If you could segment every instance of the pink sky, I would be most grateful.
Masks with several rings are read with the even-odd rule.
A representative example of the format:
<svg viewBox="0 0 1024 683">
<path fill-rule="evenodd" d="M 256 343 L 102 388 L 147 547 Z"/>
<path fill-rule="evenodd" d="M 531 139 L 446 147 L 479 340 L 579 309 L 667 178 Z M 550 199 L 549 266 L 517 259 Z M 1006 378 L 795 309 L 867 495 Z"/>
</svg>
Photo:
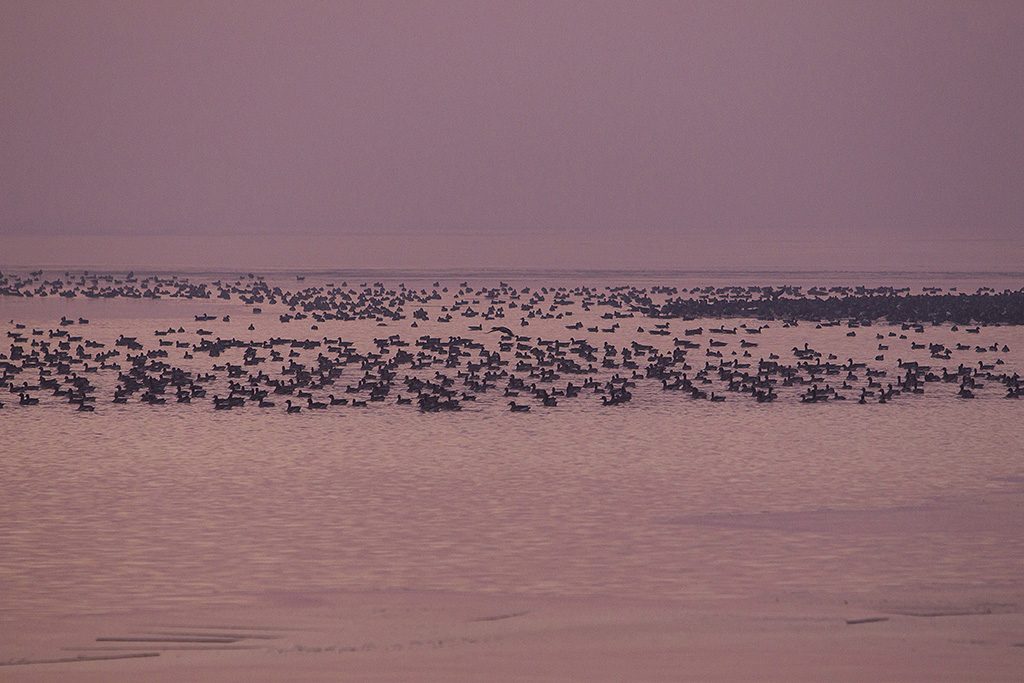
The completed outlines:
<svg viewBox="0 0 1024 683">
<path fill-rule="evenodd" d="M 1020 254 L 1024 204 L 1024 2 L 554 2 L 275 2 L 0 1 L 0 239 L 21 250 L 29 236 L 314 234 L 327 241 L 356 233 L 399 244 L 406 233 L 421 241 L 466 233 L 492 245 L 511 236 L 541 245 L 610 235 L 607 250 L 591 249 L 579 265 L 615 266 L 623 243 L 655 241 L 661 266 L 674 262 L 665 245 L 688 244 L 701 254 L 711 240 L 762 244 L 791 239 L 836 246 L 819 266 L 841 265 L 849 255 L 842 244 L 986 239 L 1005 246 L 992 267 Z M 939 246 L 924 266 L 957 266 L 956 248 Z M 885 256 L 858 250 L 856 268 Z M 767 248 L 763 266 L 779 265 L 778 250 Z"/>
</svg>

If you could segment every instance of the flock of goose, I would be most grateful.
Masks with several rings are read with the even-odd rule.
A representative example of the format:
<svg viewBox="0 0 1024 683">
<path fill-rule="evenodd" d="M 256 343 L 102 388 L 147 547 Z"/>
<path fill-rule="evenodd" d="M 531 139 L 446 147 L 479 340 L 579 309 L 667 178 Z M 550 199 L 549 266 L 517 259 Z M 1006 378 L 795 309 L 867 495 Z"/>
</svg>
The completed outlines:
<svg viewBox="0 0 1024 683">
<path fill-rule="evenodd" d="M 86 336 L 87 318 L 63 318 L 54 325 L 33 326 L 11 319 L 6 334 L 10 347 L 0 350 L 0 383 L 21 407 L 63 401 L 78 411 L 91 412 L 103 404 L 202 404 L 216 410 L 259 409 L 301 413 L 395 404 L 427 412 L 457 411 L 478 402 L 520 413 L 589 399 L 606 406 L 627 404 L 637 397 L 679 396 L 718 403 L 726 400 L 885 403 L 904 397 L 941 391 L 964 400 L 986 395 L 1024 397 L 1024 383 L 1003 359 L 1010 347 L 994 341 L 979 342 L 993 327 L 1024 324 L 1024 291 L 981 289 L 971 293 L 929 288 L 915 294 L 904 288 L 698 287 L 517 287 L 507 284 L 410 287 L 346 282 L 306 286 L 301 275 L 293 287 L 250 274 L 233 279 L 194 280 L 183 276 L 71 273 L 47 278 L 39 271 L 22 275 L 0 273 L 0 307 L 5 297 L 176 300 L 235 304 L 228 315 L 191 314 L 192 320 L 150 332 L 131 329 L 111 340 Z M 838 329 L 847 337 L 873 336 L 871 358 L 844 357 L 808 340 L 784 352 L 771 337 L 777 329 Z M 413 333 L 377 335 L 364 344 L 321 333 L 321 327 L 342 331 L 352 321 L 362 321 L 361 328 L 400 327 Z M 560 325 L 564 334 L 535 336 L 529 328 L 542 322 L 548 331 Z M 255 334 L 256 324 L 277 329 L 271 336 Z M 296 326 L 309 328 L 309 333 L 283 334 Z M 942 332 L 943 342 L 927 339 L 933 331 Z M 252 323 L 232 323 L 231 313 Z"/>
</svg>

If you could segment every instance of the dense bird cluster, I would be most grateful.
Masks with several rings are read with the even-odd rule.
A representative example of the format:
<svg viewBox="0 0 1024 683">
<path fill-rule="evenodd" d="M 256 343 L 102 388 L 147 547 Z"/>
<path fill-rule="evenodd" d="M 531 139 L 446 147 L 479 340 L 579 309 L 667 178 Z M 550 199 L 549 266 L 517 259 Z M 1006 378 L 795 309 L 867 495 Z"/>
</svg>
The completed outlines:
<svg viewBox="0 0 1024 683">
<path fill-rule="evenodd" d="M 664 319 L 745 318 L 760 320 L 823 320 L 886 321 L 891 323 L 1024 324 L 1024 289 L 998 291 L 984 286 L 971 293 L 927 287 L 917 294 L 906 287 L 851 287 L 749 286 L 676 288 L 664 286 L 574 287 L 514 287 L 506 283 L 475 288 L 464 282 L 452 290 L 436 281 L 430 288 L 415 288 L 400 284 L 390 289 L 381 282 L 351 286 L 346 282 L 290 289 L 250 273 L 238 278 L 195 282 L 186 276 L 86 273 L 44 277 L 41 270 L 23 276 L 0 272 L 0 297 L 53 297 L 99 299 L 184 299 L 236 301 L 261 311 L 263 306 L 283 307 L 282 322 L 311 318 L 315 321 L 376 319 L 380 322 L 430 318 L 426 309 L 452 297 L 448 305 L 442 305 L 435 322 L 450 322 L 456 316 L 486 320 L 517 318 L 524 327 L 530 320 L 571 316 L 575 310 L 607 309 L 604 319 L 639 316 Z"/>
<path fill-rule="evenodd" d="M 392 404 L 430 412 L 457 411 L 496 396 L 510 412 L 524 412 L 591 400 L 610 407 L 672 394 L 716 403 L 741 398 L 764 404 L 783 398 L 808 403 L 849 400 L 882 404 L 949 385 L 948 394 L 968 400 L 989 391 L 1012 399 L 1024 395 L 1019 375 L 1005 367 L 1006 344 L 963 342 L 987 325 L 1022 322 L 1022 292 L 981 290 L 969 295 L 932 289 L 916 294 L 895 288 L 703 287 L 682 291 L 672 287 L 515 287 L 503 282 L 483 287 L 434 285 L 416 288 L 403 285 L 329 283 L 292 289 L 254 275 L 198 282 L 182 276 L 83 274 L 46 278 L 38 271 L 22 276 L 0 274 L 0 296 L 222 300 L 242 305 L 246 315 L 273 309 L 281 333 L 267 338 L 220 337 L 201 325 L 229 321 L 231 317 L 196 314 L 185 324 L 154 331 L 150 340 L 124 334 L 107 343 L 78 332 L 89 320 L 64 318 L 53 326 L 31 327 L 12 320 L 6 333 L 10 346 L 0 356 L 0 382 L 22 407 L 60 400 L 85 413 L 102 404 L 202 404 L 217 410 L 252 408 L 302 412 Z M 869 359 L 842 358 L 807 341 L 787 351 L 763 353 L 761 340 L 770 330 L 806 327 L 809 320 L 815 329 L 842 328 L 847 336 L 874 334 L 878 353 Z M 415 328 L 428 325 L 436 334 L 380 335 L 363 348 L 341 337 L 283 334 L 290 325 L 305 324 L 314 332 L 323 324 L 356 320 Z M 568 339 L 529 335 L 524 328 L 539 320 L 561 320 Z M 884 364 L 887 351 L 904 349 L 920 359 Z M 588 336 L 623 334 L 625 324 L 636 331 L 625 344 Z M 926 340 L 931 330 L 956 333 L 957 343 Z M 459 322 L 466 333 L 437 335 L 438 325 Z M 672 329 L 672 319 L 701 320 L 697 326 Z M 713 326 L 715 318 L 747 319 Z M 875 325 L 900 323 L 877 333 Z"/>
</svg>

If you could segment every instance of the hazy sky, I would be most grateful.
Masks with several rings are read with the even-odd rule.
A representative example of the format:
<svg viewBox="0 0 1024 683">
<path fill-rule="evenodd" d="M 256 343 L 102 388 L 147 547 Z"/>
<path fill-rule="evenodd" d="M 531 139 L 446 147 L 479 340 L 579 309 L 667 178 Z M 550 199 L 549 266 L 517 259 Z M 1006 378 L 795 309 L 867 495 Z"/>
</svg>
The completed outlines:
<svg viewBox="0 0 1024 683">
<path fill-rule="evenodd" d="M 356 234 L 391 242 L 480 239 L 485 251 L 512 237 L 541 245 L 556 242 L 571 256 L 573 241 L 611 236 L 608 249 L 591 248 L 593 265 L 615 265 L 623 243 L 657 243 L 663 267 L 674 244 L 700 254 L 712 240 L 765 245 L 766 265 L 774 265 L 785 241 L 807 240 L 818 245 L 992 239 L 1019 247 L 1024 217 L 1024 2 L 671 2 L 527 1 L 339 2 L 250 0 L 193 2 L 0 0 L 0 240 L 21 245 L 28 236 L 316 234 L 320 240 Z"/>
</svg>

